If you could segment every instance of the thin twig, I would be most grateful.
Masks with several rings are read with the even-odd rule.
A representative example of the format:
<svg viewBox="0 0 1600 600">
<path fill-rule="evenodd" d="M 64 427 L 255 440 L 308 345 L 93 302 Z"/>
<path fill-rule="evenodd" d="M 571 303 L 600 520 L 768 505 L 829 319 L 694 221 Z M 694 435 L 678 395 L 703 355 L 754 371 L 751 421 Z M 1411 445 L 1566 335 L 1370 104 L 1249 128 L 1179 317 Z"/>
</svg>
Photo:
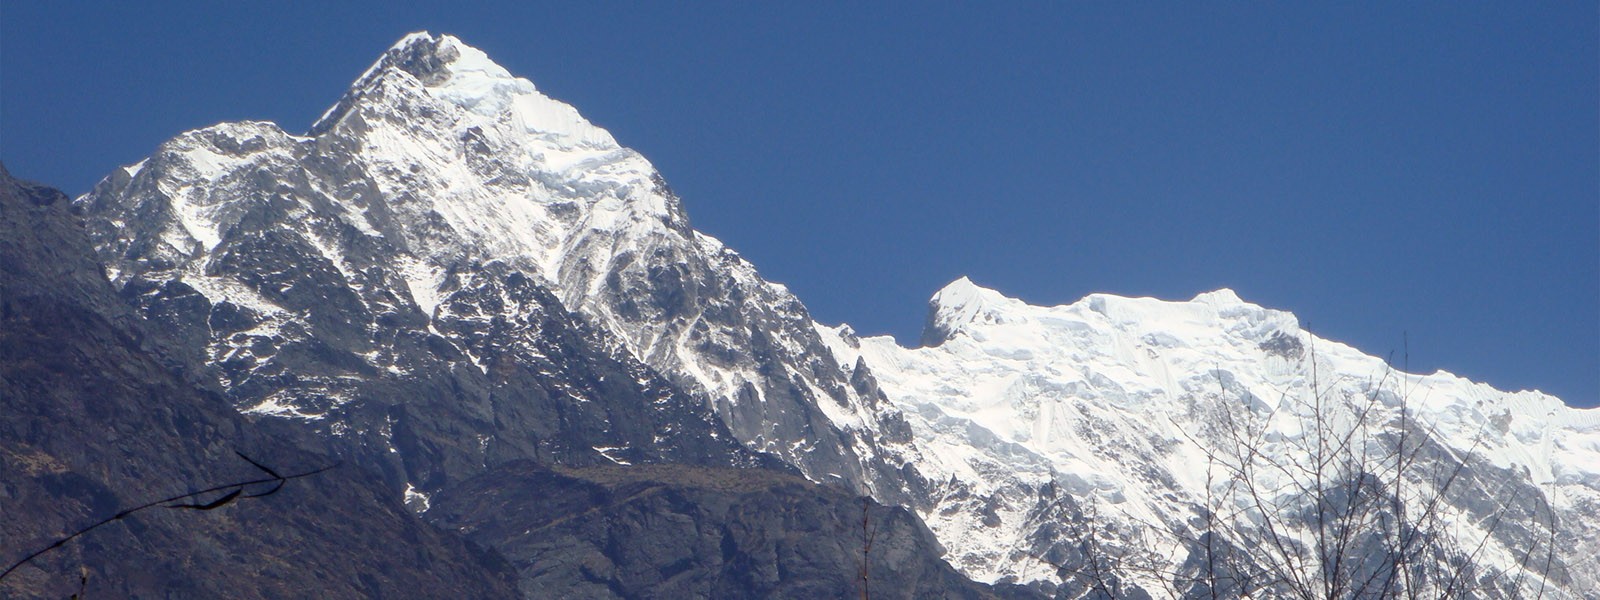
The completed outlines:
<svg viewBox="0 0 1600 600">
<path fill-rule="evenodd" d="M 239 456 L 271 477 L 219 485 L 145 503 L 119 512 L 61 538 L 49 545 L 26 556 L 8 567 L 4 572 L 0 572 L 0 581 L 17 569 L 44 554 L 62 547 L 73 540 L 98 528 L 150 508 L 165 505 L 169 508 L 209 511 L 219 508 L 242 498 L 259 498 L 278 492 L 287 481 L 315 475 L 335 468 L 342 463 L 338 462 L 309 471 L 284 476 L 236 451 Z M 181 501 L 225 490 L 230 492 L 213 501 L 202 503 L 177 503 Z M 276 484 L 267 491 L 247 495 L 243 493 L 246 487 L 268 483 Z"/>
</svg>

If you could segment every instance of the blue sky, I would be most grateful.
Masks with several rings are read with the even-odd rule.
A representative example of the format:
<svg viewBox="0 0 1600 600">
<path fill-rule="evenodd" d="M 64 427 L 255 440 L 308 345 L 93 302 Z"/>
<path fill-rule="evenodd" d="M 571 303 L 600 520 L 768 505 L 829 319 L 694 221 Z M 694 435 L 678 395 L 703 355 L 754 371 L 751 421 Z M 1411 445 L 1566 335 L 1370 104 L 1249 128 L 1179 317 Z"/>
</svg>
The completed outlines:
<svg viewBox="0 0 1600 600">
<path fill-rule="evenodd" d="M 1400 351 L 1408 337 L 1412 370 L 1443 369 L 1509 389 L 1538 388 L 1580 405 L 1600 404 L 1600 14 L 1595 3 L 1377 3 L 1311 7 L 1299 3 L 1140 4 L 1132 8 L 1083 3 L 809 5 L 572 3 L 409 9 L 342 3 L 37 3 L 0 3 L 0 156 L 15 174 L 81 193 L 117 165 L 135 162 L 178 132 L 227 120 L 264 119 L 303 131 L 383 49 L 410 30 L 454 33 L 649 156 L 685 200 L 695 226 L 726 241 L 800 296 L 819 319 L 915 342 L 929 295 L 960 275 L 1031 302 L 1056 305 L 1096 291 L 1177 299 L 1225 286 L 1260 304 L 1294 311 L 1312 331 L 1380 355 Z"/>
</svg>

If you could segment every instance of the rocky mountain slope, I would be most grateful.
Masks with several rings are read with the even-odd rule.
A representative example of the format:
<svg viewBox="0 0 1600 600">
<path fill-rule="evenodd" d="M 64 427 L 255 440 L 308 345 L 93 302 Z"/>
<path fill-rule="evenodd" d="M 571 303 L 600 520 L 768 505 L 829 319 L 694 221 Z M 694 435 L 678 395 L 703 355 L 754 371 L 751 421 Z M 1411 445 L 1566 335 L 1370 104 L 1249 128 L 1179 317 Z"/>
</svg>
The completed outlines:
<svg viewBox="0 0 1600 600">
<path fill-rule="evenodd" d="M 971 582 L 941 560 L 942 548 L 913 512 L 899 507 L 886 507 L 840 490 L 820 487 L 800 477 L 770 471 L 693 468 L 678 465 L 612 466 L 549 470 L 525 461 L 507 464 L 441 494 L 429 517 L 441 525 L 499 550 L 520 569 L 522 589 L 531 597 L 594 598 L 859 598 L 907 598 L 993 598 L 990 587 Z M 840 579 L 838 572 L 859 572 L 865 563 L 868 569 L 865 578 Z"/>
<path fill-rule="evenodd" d="M 238 450 L 287 474 L 338 462 L 322 438 L 271 424 L 252 424 L 217 396 L 194 388 L 153 343 L 156 337 L 114 293 L 96 261 L 84 231 L 61 192 L 12 179 L 0 165 L 0 503 L 8 517 L 0 521 L 4 567 L 65 534 L 140 503 L 228 482 L 258 478 L 261 473 L 233 454 Z M 503 597 L 513 592 L 513 573 L 508 564 L 413 517 L 376 475 L 347 464 L 318 476 L 294 480 L 278 493 L 205 512 L 156 508 L 121 519 L 14 571 L 0 583 L 0 595 L 9 598 L 61 598 L 84 591 L 88 597 L 189 597 L 284 598 L 320 589 L 325 597 Z"/>
<path fill-rule="evenodd" d="M 1465 565 L 1481 598 L 1537 588 L 1580 598 L 1595 588 L 1600 459 L 1596 411 L 1575 411 L 1540 393 L 1506 394 L 1444 374 L 1414 376 L 1300 330 L 1290 314 L 1250 305 L 1225 290 L 1180 303 L 1097 295 L 1065 307 L 1031 307 L 960 280 L 935 296 L 922 349 L 818 325 L 786 288 L 763 280 L 737 253 L 691 228 L 682 204 L 649 162 L 576 113 L 451 36 L 412 34 L 387 51 L 304 136 L 261 122 L 226 123 L 180 135 L 78 199 L 101 260 L 123 297 L 166 331 L 202 381 L 248 414 L 295 422 L 367 446 L 384 466 L 390 487 L 422 511 L 435 495 L 518 460 L 583 467 L 612 464 L 682 463 L 712 467 L 784 463 L 809 478 L 911 508 L 924 519 L 962 572 L 983 581 L 1014 582 L 1064 598 L 1096 593 L 1109 579 L 1129 593 L 1201 596 L 1199 558 L 1272 542 L 1281 557 L 1230 563 L 1231 577 L 1260 579 L 1317 543 L 1306 527 L 1328 509 L 1326 485 L 1308 486 L 1283 468 L 1311 456 L 1320 469 L 1359 477 L 1354 499 L 1400 490 L 1372 519 L 1426 514 L 1430 539 L 1455 540 L 1437 555 L 1359 566 L 1367 576 L 1409 564 Z M 1105 555 L 1118 557 L 1115 578 L 1093 575 Z M 1354 467 L 1403 456 L 1389 471 Z M 1548 556 L 1548 568 L 1531 568 L 1538 548 Z"/>
</svg>

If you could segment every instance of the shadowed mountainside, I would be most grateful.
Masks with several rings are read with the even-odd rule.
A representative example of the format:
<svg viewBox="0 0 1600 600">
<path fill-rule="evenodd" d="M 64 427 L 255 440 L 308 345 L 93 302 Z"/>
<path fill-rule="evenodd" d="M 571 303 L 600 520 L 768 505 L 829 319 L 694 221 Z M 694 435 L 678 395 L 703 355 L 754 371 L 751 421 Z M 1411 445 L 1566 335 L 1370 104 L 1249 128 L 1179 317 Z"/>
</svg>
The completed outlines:
<svg viewBox="0 0 1600 600">
<path fill-rule="evenodd" d="M 525 595 L 576 598 L 861 598 L 861 577 L 839 578 L 840 573 L 859 573 L 867 540 L 871 539 L 867 584 L 872 598 L 993 598 L 989 587 L 968 581 L 940 558 L 942 548 L 913 512 L 901 507 L 888 507 L 791 475 L 768 471 L 662 465 L 546 469 L 530 462 L 508 463 L 439 496 L 430 516 L 437 524 L 499 549 L 519 569 L 519 583 Z"/>
<path fill-rule="evenodd" d="M 88 524 L 144 502 L 226 482 L 254 479 L 261 474 L 233 454 L 236 449 L 286 473 L 335 463 L 324 442 L 280 422 L 250 423 L 219 397 L 197 389 L 173 365 L 160 362 L 150 334 L 113 293 L 78 222 L 60 191 L 15 180 L 0 166 L 0 441 L 0 498 L 8 518 L 0 520 L 0 542 L 6 565 Z M 111 523 L 13 572 L 0 586 L 4 597 L 64 597 L 79 590 L 80 568 L 92 597 L 295 597 L 313 589 L 326 598 L 401 597 L 503 597 L 511 593 L 503 562 L 454 536 L 440 532 L 413 517 L 370 472 L 348 464 L 321 475 L 293 481 L 277 494 L 205 512 L 150 509 Z"/>
</svg>

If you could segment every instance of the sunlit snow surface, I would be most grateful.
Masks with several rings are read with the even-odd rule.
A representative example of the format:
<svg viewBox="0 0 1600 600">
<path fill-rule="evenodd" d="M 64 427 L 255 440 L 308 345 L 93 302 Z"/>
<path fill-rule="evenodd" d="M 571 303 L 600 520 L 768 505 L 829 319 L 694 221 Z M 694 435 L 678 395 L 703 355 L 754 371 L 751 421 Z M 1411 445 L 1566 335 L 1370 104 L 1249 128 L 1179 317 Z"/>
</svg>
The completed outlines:
<svg viewBox="0 0 1600 600">
<path fill-rule="evenodd" d="M 215 302 L 228 301 L 261 318 L 258 328 L 211 344 L 213 362 L 250 355 L 252 344 L 286 335 L 278 326 L 304 317 L 206 268 L 239 220 L 264 211 L 298 229 L 319 266 L 349 280 L 352 238 L 381 239 L 399 253 L 384 259 L 421 314 L 435 316 L 452 269 L 471 260 L 498 260 L 546 282 L 566 306 L 611 332 L 628 352 L 710 401 L 746 445 L 781 456 L 818 481 L 834 481 L 915 506 L 948 550 L 951 563 L 976 579 L 1050 580 L 1055 575 L 1030 537 L 1054 524 L 1053 499 L 1070 496 L 1119 532 L 1182 521 L 1203 501 L 1207 487 L 1206 446 L 1215 442 L 1215 419 L 1228 411 L 1267 423 L 1267 452 L 1289 453 L 1306 434 L 1303 417 L 1311 391 L 1381 399 L 1385 416 L 1393 417 L 1401 400 L 1448 446 L 1520 477 L 1562 511 L 1562 549 L 1578 590 L 1600 587 L 1600 410 L 1575 410 L 1537 392 L 1504 393 L 1442 372 L 1425 376 L 1394 374 L 1383 361 L 1302 331 L 1292 314 L 1251 305 L 1225 289 L 1182 302 L 1094 295 L 1066 306 L 1036 308 L 960 279 L 935 294 L 930 324 L 937 346 L 911 349 L 811 322 L 799 300 L 719 241 L 690 229 L 680 204 L 648 161 L 581 116 L 453 37 L 413 33 L 387 52 L 305 136 L 290 135 L 268 122 L 226 123 L 183 134 L 101 184 L 124 186 L 147 204 L 101 210 L 112 227 L 148 222 L 160 230 L 120 234 L 103 253 L 132 255 L 123 239 L 158 240 L 137 254 Z M 299 402 L 303 395 L 269 395 L 247 411 L 315 420 Z M 843 457 L 819 457 L 822 435 L 836 435 Z M 822 420 L 777 424 L 803 406 Z M 340 382 L 330 379 L 315 391 L 338 404 Z M 1506 547 L 1491 545 L 1489 562 L 1514 565 Z M 886 403 L 855 386 L 874 377 Z M 650 292 L 664 292 L 667 305 L 633 302 Z M 396 373 L 379 355 L 362 355 L 376 367 Z M 909 441 L 886 431 L 909 422 Z M 680 291 L 672 277 L 697 280 Z"/>
<path fill-rule="evenodd" d="M 966 507 L 950 513 L 937 503 L 923 514 L 950 550 L 952 562 L 984 580 L 1010 575 L 1026 580 L 1045 576 L 1051 569 L 1029 561 L 1025 540 L 1037 523 L 1029 522 L 1037 489 L 1052 481 L 1078 498 L 1091 498 L 1102 520 L 1161 525 L 1188 514 L 1203 499 L 1208 468 L 1206 425 L 1219 408 L 1269 419 L 1266 452 L 1290 452 L 1305 435 L 1303 414 L 1315 389 L 1332 399 L 1347 394 L 1359 400 L 1387 390 L 1376 420 L 1393 418 L 1402 399 L 1418 419 L 1459 452 L 1470 449 L 1489 465 L 1528 473 L 1532 484 L 1551 494 L 1558 510 L 1592 509 L 1600 498 L 1600 410 L 1573 410 L 1551 396 L 1533 392 L 1506 393 L 1442 372 L 1424 376 L 1402 374 L 1348 346 L 1314 337 L 1300 329 L 1294 315 L 1244 302 L 1229 290 L 1206 293 L 1186 303 L 1095 294 L 1070 305 L 1037 308 L 962 279 L 934 295 L 931 322 L 946 337 L 938 346 L 907 349 L 887 337 L 865 338 L 856 347 L 834 338 L 834 353 L 865 358 L 885 391 L 910 416 L 924 455 L 923 474 L 936 481 L 956 481 L 970 494 L 999 498 L 998 522 L 978 523 L 964 494 L 950 501 Z M 1562 525 L 1584 549 L 1569 556 L 1594 567 L 1596 524 L 1570 520 Z M 1502 565 L 1519 548 L 1494 548 Z M 1506 497 L 1504 501 L 1533 502 L 1531 498 Z"/>
</svg>

